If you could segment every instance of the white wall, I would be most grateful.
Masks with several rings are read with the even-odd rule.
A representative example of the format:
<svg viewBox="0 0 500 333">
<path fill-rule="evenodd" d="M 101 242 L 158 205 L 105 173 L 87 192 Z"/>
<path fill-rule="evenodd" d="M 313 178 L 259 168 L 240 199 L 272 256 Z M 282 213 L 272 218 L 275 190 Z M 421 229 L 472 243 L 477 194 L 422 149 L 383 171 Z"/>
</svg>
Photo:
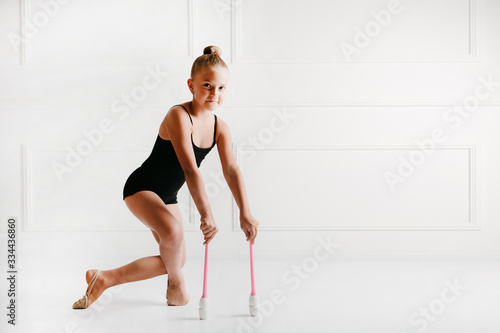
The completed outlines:
<svg viewBox="0 0 500 333">
<path fill-rule="evenodd" d="M 125 252 L 156 251 L 155 243 L 146 228 L 129 213 L 121 198 L 125 178 L 149 155 L 161 120 L 171 106 L 191 98 L 185 83 L 192 63 L 206 45 L 219 45 L 232 72 L 228 101 L 216 113 L 230 125 L 239 162 L 245 175 L 252 211 L 261 224 L 256 252 L 310 252 L 319 237 L 330 237 L 340 244 L 338 252 L 427 252 L 500 253 L 499 165 L 500 48 L 498 41 L 500 2 L 494 0 L 348 1 L 232 0 L 193 0 L 134 0 L 120 1 L 4 0 L 0 1 L 0 157 L 2 161 L 0 207 L 2 221 L 13 215 L 20 219 L 20 248 L 39 251 L 76 251 L 72 246 L 81 241 L 96 251 Z M 222 179 L 216 150 L 203 163 L 202 170 L 220 232 L 212 244 L 214 254 L 245 252 L 246 247 L 230 192 Z M 203 251 L 197 212 L 184 187 L 180 197 L 189 253 Z M 396 181 L 391 187 L 387 177 L 390 173 Z M 67 167 L 56 172 L 54 165 Z"/>
</svg>

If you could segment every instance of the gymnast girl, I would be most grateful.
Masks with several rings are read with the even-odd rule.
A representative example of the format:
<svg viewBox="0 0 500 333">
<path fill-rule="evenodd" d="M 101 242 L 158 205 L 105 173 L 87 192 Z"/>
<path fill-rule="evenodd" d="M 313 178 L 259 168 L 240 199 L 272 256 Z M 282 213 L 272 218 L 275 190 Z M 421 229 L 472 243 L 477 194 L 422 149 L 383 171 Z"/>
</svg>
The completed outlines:
<svg viewBox="0 0 500 333">
<path fill-rule="evenodd" d="M 150 156 L 129 177 L 124 185 L 123 196 L 126 205 L 135 217 L 149 228 L 159 246 L 160 255 L 141 258 L 124 266 L 109 270 L 90 269 L 86 272 L 87 290 L 84 296 L 72 305 L 74 309 L 84 309 L 91 305 L 107 288 L 125 283 L 147 279 L 168 273 L 166 300 L 168 305 L 179 306 L 187 304 L 190 300 L 182 271 L 186 258 L 186 251 L 183 226 L 177 200 L 177 193 L 185 181 L 201 218 L 200 229 L 204 236 L 204 244 L 208 244 L 214 238 L 218 231 L 210 206 L 199 167 L 202 161 L 216 144 L 225 179 L 239 208 L 240 214 L 240 225 L 248 241 L 253 243 L 256 237 L 259 223 L 250 213 L 243 176 L 233 154 L 231 136 L 228 125 L 213 113 L 224 101 L 228 85 L 229 71 L 227 66 L 220 56 L 220 49 L 215 46 L 207 46 L 202 54 L 194 61 L 187 84 L 192 95 L 192 100 L 170 108 L 160 126 L 158 135 Z"/>
</svg>

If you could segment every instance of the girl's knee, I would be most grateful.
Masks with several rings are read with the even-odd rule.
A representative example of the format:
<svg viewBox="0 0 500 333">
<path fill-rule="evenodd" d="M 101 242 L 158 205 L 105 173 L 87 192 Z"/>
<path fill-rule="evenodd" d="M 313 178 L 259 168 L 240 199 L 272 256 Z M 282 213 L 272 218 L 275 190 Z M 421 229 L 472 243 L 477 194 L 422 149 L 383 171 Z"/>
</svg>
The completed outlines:
<svg viewBox="0 0 500 333">
<path fill-rule="evenodd" d="M 172 224 L 163 228 L 162 232 L 159 232 L 160 242 L 159 242 L 161 246 L 181 246 L 183 239 L 184 236 L 182 227 L 181 227 L 177 225 L 172 225 Z"/>
</svg>

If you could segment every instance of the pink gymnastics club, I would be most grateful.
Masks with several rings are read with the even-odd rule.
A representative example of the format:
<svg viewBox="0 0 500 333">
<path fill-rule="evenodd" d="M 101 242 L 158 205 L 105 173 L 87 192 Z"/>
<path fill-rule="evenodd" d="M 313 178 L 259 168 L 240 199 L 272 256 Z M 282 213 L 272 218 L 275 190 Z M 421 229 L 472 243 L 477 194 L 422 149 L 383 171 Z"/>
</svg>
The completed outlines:
<svg viewBox="0 0 500 333">
<path fill-rule="evenodd" d="M 255 290 L 254 266 L 253 253 L 253 244 L 250 239 L 250 259 L 251 281 L 251 293 L 249 299 L 249 308 L 251 316 L 257 316 L 259 312 L 259 298 Z M 205 247 L 204 272 L 203 293 L 199 303 L 199 315 L 201 320 L 208 319 L 209 307 L 209 302 L 207 294 L 207 274 L 208 252 L 208 244 L 206 244 Z"/>
<path fill-rule="evenodd" d="M 207 295 L 207 274 L 208 252 L 208 242 L 205 246 L 204 270 L 203 291 L 203 293 L 199 303 L 199 315 L 201 320 L 204 320 L 208 318 L 209 306 L 209 301 Z"/>
<path fill-rule="evenodd" d="M 255 290 L 254 266 L 253 253 L 253 243 L 251 239 L 250 242 L 250 258 L 251 280 L 251 293 L 249 299 L 249 308 L 251 316 L 257 316 L 259 312 L 259 298 Z"/>
</svg>

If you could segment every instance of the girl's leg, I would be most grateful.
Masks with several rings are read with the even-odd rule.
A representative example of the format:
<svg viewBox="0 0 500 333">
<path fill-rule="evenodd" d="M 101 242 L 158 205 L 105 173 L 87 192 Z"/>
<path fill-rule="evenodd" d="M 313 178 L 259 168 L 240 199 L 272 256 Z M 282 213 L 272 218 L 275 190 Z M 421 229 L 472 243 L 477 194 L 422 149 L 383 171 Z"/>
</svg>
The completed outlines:
<svg viewBox="0 0 500 333">
<path fill-rule="evenodd" d="M 172 246 L 165 246 L 171 236 L 176 237 L 180 235 L 173 235 L 165 234 L 166 229 L 173 233 L 180 232 L 175 228 L 170 229 L 167 227 L 157 226 L 158 232 L 150 227 L 149 222 L 144 222 L 147 219 L 152 219 L 154 224 L 160 224 L 162 220 L 168 225 L 174 223 L 180 226 L 182 239 L 180 252 L 181 256 L 179 271 L 185 263 L 186 257 L 185 241 L 183 235 L 183 228 L 179 209 L 177 204 L 165 205 L 157 195 L 152 192 L 146 191 L 137 193 L 132 196 L 126 198 L 125 202 L 134 215 L 139 218 L 145 224 L 152 229 L 153 236 L 160 246 L 160 252 L 168 256 L 171 251 L 174 257 L 179 255 L 179 248 L 172 250 Z M 89 298 L 89 304 L 93 303 L 107 288 L 125 283 L 143 280 L 166 274 L 167 270 L 165 262 L 161 255 L 142 258 L 121 267 L 112 270 L 102 271 L 93 288 Z M 179 275 L 169 278 L 170 292 L 166 292 L 170 304 L 177 305 L 185 304 L 189 299 L 186 292 L 182 272 L 180 272 L 182 279 L 179 279 Z M 86 277 L 88 284 L 97 270 L 94 269 L 87 271 Z M 140 201 L 153 201 L 146 203 L 142 203 L 143 208 L 137 206 L 141 205 Z M 149 209 L 153 210 L 146 215 L 144 211 Z M 136 196 L 140 197 L 132 200 L 130 199 Z M 160 233 L 164 236 L 162 240 Z M 154 196 L 159 200 L 154 200 Z"/>
<path fill-rule="evenodd" d="M 125 201 L 128 207 L 133 214 L 148 227 L 155 232 L 159 239 L 160 256 L 168 273 L 168 280 L 167 301 L 169 305 L 184 305 L 189 301 L 189 297 L 187 293 L 183 274 L 181 270 L 182 264 L 185 259 L 184 252 L 185 251 L 183 226 L 179 216 L 173 213 L 178 206 L 170 204 L 168 209 L 158 195 L 150 191 L 140 191 L 126 198 Z"/>
<path fill-rule="evenodd" d="M 103 279 L 107 281 L 106 288 L 126 283 L 144 280 L 167 274 L 166 268 L 160 255 L 156 256 L 145 257 L 134 261 L 126 265 L 110 270 L 102 271 L 99 279 Z M 183 240 L 182 248 L 183 254 L 181 265 L 181 269 L 184 265 L 186 260 L 186 252 L 185 241 Z M 95 269 L 87 271 L 86 280 L 88 284 L 97 270 Z M 168 209 L 175 215 L 180 217 L 180 213 L 177 207 L 168 207 L 172 205 L 167 205 Z M 160 239 L 156 232 L 152 230 L 152 233 L 159 245 Z"/>
<path fill-rule="evenodd" d="M 100 279 L 106 280 L 106 286 L 107 288 L 125 283 L 139 281 L 167 274 L 165 266 L 160 256 L 155 256 L 145 257 L 134 261 L 126 265 L 114 269 L 101 271 Z M 86 278 L 88 284 L 97 270 L 94 269 L 87 271 Z"/>
</svg>

